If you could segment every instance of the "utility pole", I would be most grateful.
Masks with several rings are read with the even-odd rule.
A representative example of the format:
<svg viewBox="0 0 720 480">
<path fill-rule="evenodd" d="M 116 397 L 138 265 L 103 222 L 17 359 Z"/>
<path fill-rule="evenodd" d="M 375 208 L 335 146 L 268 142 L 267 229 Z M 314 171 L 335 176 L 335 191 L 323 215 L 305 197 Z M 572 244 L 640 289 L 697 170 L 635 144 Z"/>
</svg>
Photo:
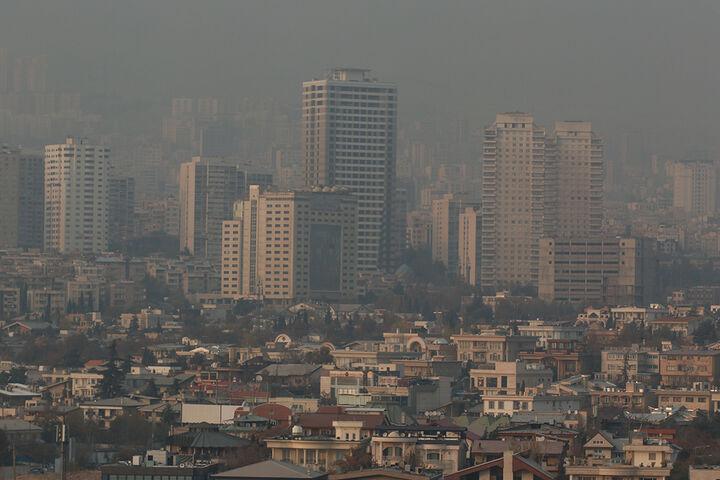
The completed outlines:
<svg viewBox="0 0 720 480">
<path fill-rule="evenodd" d="M 13 480 L 17 480 L 16 465 L 16 448 L 15 443 L 13 440 L 12 449 L 12 468 Z"/>
<path fill-rule="evenodd" d="M 66 425 L 63 423 L 56 426 L 56 434 L 57 440 L 60 445 L 61 465 L 61 480 L 66 480 L 66 454 L 65 450 L 66 430 Z"/>
</svg>

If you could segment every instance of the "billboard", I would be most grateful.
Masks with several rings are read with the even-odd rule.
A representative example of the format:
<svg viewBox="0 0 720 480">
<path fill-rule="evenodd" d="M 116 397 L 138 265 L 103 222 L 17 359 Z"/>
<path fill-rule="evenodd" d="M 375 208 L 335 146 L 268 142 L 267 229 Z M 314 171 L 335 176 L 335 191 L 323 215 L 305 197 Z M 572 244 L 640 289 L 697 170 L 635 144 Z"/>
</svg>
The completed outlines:
<svg viewBox="0 0 720 480">
<path fill-rule="evenodd" d="M 339 292 L 341 279 L 341 261 L 342 229 L 341 225 L 319 224 L 312 224 L 310 230 L 310 255 L 309 282 L 311 290 L 316 291 Z"/>
</svg>

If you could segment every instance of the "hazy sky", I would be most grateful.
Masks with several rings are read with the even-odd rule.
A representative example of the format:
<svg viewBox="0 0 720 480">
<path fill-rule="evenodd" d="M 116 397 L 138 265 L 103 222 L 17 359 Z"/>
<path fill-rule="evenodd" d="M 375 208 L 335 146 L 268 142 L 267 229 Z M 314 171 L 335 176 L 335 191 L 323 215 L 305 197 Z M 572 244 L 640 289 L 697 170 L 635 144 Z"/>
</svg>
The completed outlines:
<svg viewBox="0 0 720 480">
<path fill-rule="evenodd" d="M 224 95 L 274 97 L 287 102 L 299 102 L 299 83 L 336 64 L 373 68 L 377 76 L 399 83 L 402 116 L 407 119 L 419 114 L 463 116 L 475 122 L 490 122 L 496 111 L 529 110 L 548 126 L 553 119 L 591 119 L 604 135 L 616 137 L 625 129 L 638 129 L 669 154 L 718 144 L 720 109 L 720 0 L 497 0 L 493 1 L 405 0 L 287 0 L 0 0 L 0 46 L 22 54 L 48 53 L 64 88 L 143 96 Z"/>
</svg>

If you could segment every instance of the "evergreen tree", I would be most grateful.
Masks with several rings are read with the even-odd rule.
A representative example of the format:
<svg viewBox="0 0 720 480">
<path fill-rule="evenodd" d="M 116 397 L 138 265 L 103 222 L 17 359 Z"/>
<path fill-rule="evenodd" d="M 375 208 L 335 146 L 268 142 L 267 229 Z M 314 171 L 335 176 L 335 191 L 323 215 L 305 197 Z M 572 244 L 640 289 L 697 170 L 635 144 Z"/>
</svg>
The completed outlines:
<svg viewBox="0 0 720 480">
<path fill-rule="evenodd" d="M 116 344 L 114 340 L 110 347 L 110 358 L 107 364 L 107 368 L 103 373 L 103 377 L 98 384 L 99 393 L 101 398 L 113 398 L 118 396 L 123 393 L 123 387 L 125 375 L 125 372 L 119 367 L 120 361 L 117 356 Z"/>
</svg>

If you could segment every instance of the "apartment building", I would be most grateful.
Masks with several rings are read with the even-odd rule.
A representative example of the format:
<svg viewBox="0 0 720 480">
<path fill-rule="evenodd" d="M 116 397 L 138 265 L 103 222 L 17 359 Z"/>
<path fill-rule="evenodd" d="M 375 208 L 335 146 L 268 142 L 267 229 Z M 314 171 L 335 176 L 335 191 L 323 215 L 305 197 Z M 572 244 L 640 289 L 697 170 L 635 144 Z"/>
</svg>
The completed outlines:
<svg viewBox="0 0 720 480">
<path fill-rule="evenodd" d="M 537 339 L 533 337 L 515 335 L 511 336 L 492 334 L 493 333 L 473 334 L 464 333 L 462 331 L 458 334 L 451 336 L 451 342 L 457 345 L 457 357 L 459 361 L 470 361 L 476 364 L 484 364 L 492 362 L 507 361 L 512 361 L 516 360 L 522 351 L 534 351 Z"/>
<path fill-rule="evenodd" d="M 369 70 L 350 68 L 334 68 L 323 78 L 304 82 L 302 86 L 302 147 L 304 159 L 305 181 L 307 186 L 337 186 L 346 188 L 358 199 L 357 267 L 360 272 L 387 268 L 393 258 L 391 233 L 393 214 L 397 214 L 393 198 L 395 192 L 397 120 L 397 88 L 393 83 L 381 82 L 371 76 Z"/>
<path fill-rule="evenodd" d="M 649 242 L 640 238 L 576 239 L 557 239 L 548 237 L 540 239 L 538 294 L 543 300 L 602 305 L 637 305 L 649 302 L 654 294 L 655 272 L 656 260 Z"/>
<path fill-rule="evenodd" d="M 469 370 L 470 384 L 480 395 L 507 395 L 524 394 L 526 390 L 543 384 L 547 386 L 553 381 L 553 371 L 540 364 L 530 363 L 522 361 L 497 361 L 491 363 L 481 364 Z"/>
<path fill-rule="evenodd" d="M 44 183 L 44 250 L 66 253 L 95 254 L 107 250 L 108 246 L 110 150 L 106 147 L 90 144 L 84 139 L 68 137 L 63 144 L 45 146 Z"/>
<path fill-rule="evenodd" d="M 288 302 L 297 299 L 323 299 L 327 300 L 354 299 L 356 292 L 357 250 L 357 198 L 344 189 L 327 187 L 312 190 L 284 192 L 262 191 L 259 186 L 251 186 L 248 199 L 237 203 L 235 210 L 235 220 L 223 222 L 221 290 L 223 294 L 236 297 L 247 296 L 261 297 L 269 301 Z"/>
<path fill-rule="evenodd" d="M 0 209 L 0 248 L 42 248 L 43 244 L 44 210 L 44 162 L 42 155 L 37 155 L 0 145 Z"/>
<path fill-rule="evenodd" d="M 474 206 L 468 206 L 460 210 L 458 224 L 458 275 L 464 282 L 470 285 L 475 286 L 479 285 L 480 280 L 482 252 L 481 248 L 482 234 L 481 236 L 482 222 L 480 207 Z"/>
<path fill-rule="evenodd" d="M 245 192 L 245 174 L 235 164 L 224 159 L 209 157 L 195 157 L 189 162 L 180 165 L 179 184 L 179 203 L 180 217 L 179 226 L 180 250 L 185 251 L 194 256 L 206 259 L 216 265 L 220 263 L 221 249 L 222 221 L 233 219 L 233 206 L 236 201 L 242 199 Z"/>
<path fill-rule="evenodd" d="M 660 381 L 662 386 L 675 387 L 690 387 L 699 382 L 714 386 L 720 382 L 720 350 L 671 350 L 660 353 L 659 364 Z"/>
</svg>

